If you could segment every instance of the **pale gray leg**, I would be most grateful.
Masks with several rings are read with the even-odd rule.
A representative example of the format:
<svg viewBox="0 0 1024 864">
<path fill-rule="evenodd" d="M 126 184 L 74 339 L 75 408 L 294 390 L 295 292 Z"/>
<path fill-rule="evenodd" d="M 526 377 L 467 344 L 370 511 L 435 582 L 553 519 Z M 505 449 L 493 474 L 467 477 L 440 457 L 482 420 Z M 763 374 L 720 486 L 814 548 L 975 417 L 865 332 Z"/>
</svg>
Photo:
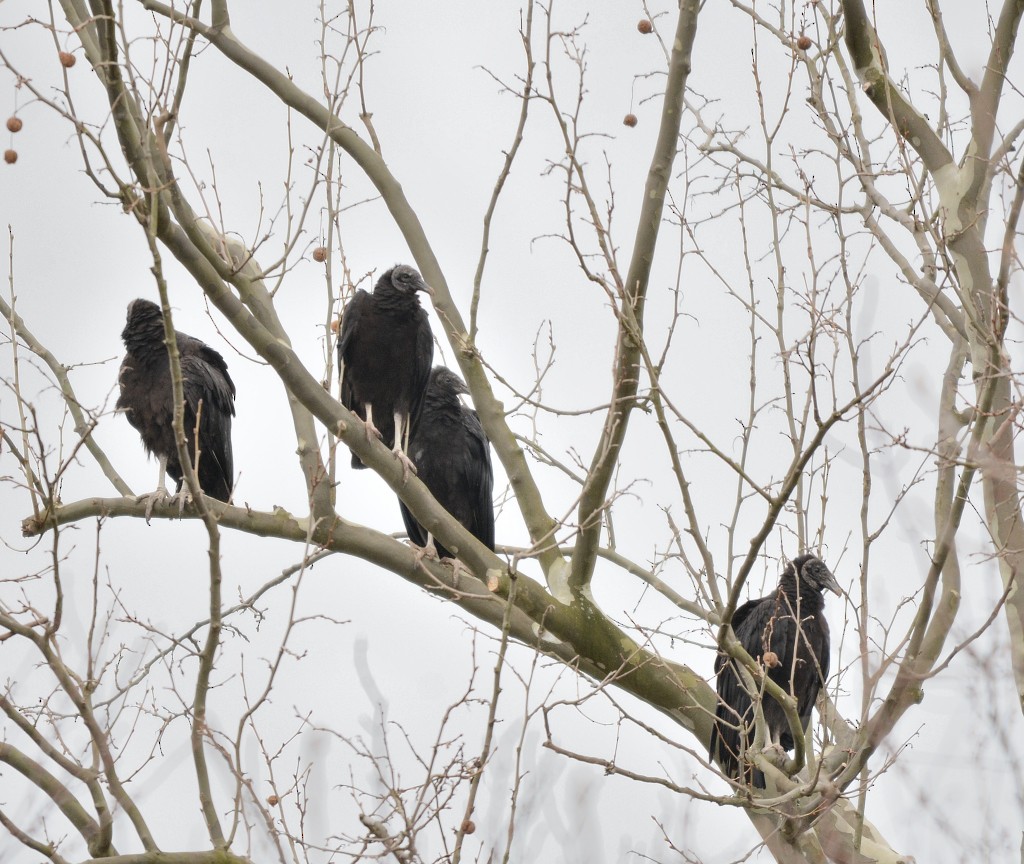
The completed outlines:
<svg viewBox="0 0 1024 864">
<path fill-rule="evenodd" d="M 156 488 L 151 492 L 136 499 L 140 502 L 146 501 L 145 518 L 148 524 L 151 518 L 153 508 L 157 502 L 165 500 L 168 496 L 165 484 L 167 460 L 167 456 L 160 456 L 158 459 L 159 464 L 158 473 L 158 482 Z"/>
<path fill-rule="evenodd" d="M 371 441 L 371 435 L 381 439 L 382 437 L 381 433 L 374 425 L 372 419 L 372 405 L 366 402 L 365 407 L 366 414 L 365 427 L 365 432 L 367 441 Z"/>
<path fill-rule="evenodd" d="M 417 473 L 416 467 L 405 453 L 408 448 L 409 426 L 403 422 L 404 416 L 399 412 L 395 412 L 394 417 L 395 444 L 392 452 L 401 463 L 403 468 L 403 484 L 408 481 L 410 472 Z"/>
</svg>

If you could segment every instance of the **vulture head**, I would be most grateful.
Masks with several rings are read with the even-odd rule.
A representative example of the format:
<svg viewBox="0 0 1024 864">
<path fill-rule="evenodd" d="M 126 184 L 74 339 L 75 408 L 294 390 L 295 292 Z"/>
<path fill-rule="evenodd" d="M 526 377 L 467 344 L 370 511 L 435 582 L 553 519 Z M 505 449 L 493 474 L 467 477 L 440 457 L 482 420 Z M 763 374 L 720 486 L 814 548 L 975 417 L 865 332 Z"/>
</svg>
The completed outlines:
<svg viewBox="0 0 1024 864">
<path fill-rule="evenodd" d="M 390 276 L 391 283 L 396 290 L 409 296 L 414 296 L 416 292 L 421 291 L 428 294 L 433 293 L 427 285 L 417 270 L 407 265 L 396 265 L 386 276 Z"/>
<path fill-rule="evenodd" d="M 827 566 L 816 556 L 806 554 L 797 557 L 791 562 L 790 567 L 794 568 L 796 573 L 801 580 L 821 593 L 827 589 L 840 596 L 842 595 L 842 590 Z"/>
</svg>

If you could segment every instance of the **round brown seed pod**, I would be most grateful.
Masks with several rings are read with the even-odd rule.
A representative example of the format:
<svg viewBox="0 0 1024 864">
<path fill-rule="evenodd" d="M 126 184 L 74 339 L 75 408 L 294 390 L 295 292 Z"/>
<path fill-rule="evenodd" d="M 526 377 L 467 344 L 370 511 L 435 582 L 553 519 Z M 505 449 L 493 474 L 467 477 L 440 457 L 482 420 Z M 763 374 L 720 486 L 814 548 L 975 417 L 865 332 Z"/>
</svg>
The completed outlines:
<svg viewBox="0 0 1024 864">
<path fill-rule="evenodd" d="M 471 820 L 465 820 L 462 824 L 461 829 L 464 834 L 468 835 L 474 833 L 476 829 L 475 823 Z"/>
<path fill-rule="evenodd" d="M 58 56 L 61 63 L 65 68 L 70 68 L 74 66 L 78 59 L 72 53 L 65 51 L 60 51 Z"/>
<path fill-rule="evenodd" d="M 15 115 L 6 120 L 6 127 L 10 132 L 15 133 L 19 132 L 23 126 L 23 121 Z"/>
<path fill-rule="evenodd" d="M 802 33 L 797 40 L 797 47 L 801 50 L 805 51 L 812 47 L 813 42 L 810 37 Z"/>
<path fill-rule="evenodd" d="M 318 246 L 313 250 L 312 255 L 313 259 L 318 262 L 322 262 L 326 260 L 327 254 L 326 248 L 322 246 Z"/>
<path fill-rule="evenodd" d="M 653 32 L 653 24 L 648 18 L 641 18 L 637 25 L 637 30 L 642 34 L 646 35 Z"/>
<path fill-rule="evenodd" d="M 623 120 L 623 124 L 631 128 L 636 126 L 638 122 L 638 119 L 634 113 L 628 113 Z"/>
<path fill-rule="evenodd" d="M 777 654 L 772 651 L 766 651 L 763 655 L 763 661 L 765 666 L 769 668 L 774 668 L 780 665 L 780 660 Z"/>
<path fill-rule="evenodd" d="M 6 149 L 4 155 L 4 161 L 9 164 L 13 164 L 18 160 L 18 155 L 16 151 L 12 149 Z"/>
</svg>

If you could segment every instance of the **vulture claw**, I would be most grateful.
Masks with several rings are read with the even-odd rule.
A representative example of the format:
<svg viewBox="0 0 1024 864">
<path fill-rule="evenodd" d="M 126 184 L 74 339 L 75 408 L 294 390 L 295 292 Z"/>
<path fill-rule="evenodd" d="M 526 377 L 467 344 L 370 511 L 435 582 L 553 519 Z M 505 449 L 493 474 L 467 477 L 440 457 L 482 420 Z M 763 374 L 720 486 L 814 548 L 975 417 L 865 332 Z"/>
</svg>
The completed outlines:
<svg viewBox="0 0 1024 864">
<path fill-rule="evenodd" d="M 453 569 L 453 588 L 459 589 L 460 573 L 464 570 L 469 571 L 460 560 L 456 558 L 442 558 L 442 563 L 451 565 Z"/>
<path fill-rule="evenodd" d="M 192 496 L 188 489 L 183 485 L 181 489 L 173 496 L 171 500 L 177 503 L 178 509 L 178 515 L 180 519 L 182 517 L 185 506 L 193 502 Z"/>
<path fill-rule="evenodd" d="M 438 560 L 438 555 L 431 536 L 428 534 L 428 542 L 423 546 L 418 546 L 410 538 L 409 544 L 415 551 L 415 562 L 418 566 L 425 558 L 432 560 Z"/>
<path fill-rule="evenodd" d="M 169 497 L 166 488 L 160 487 L 149 493 L 136 497 L 136 503 L 146 502 L 145 514 L 146 525 L 150 524 L 153 509 L 157 502 L 163 502 Z"/>
<path fill-rule="evenodd" d="M 368 418 L 364 424 L 364 428 L 367 442 L 371 441 L 373 436 L 379 439 L 383 438 L 382 434 L 372 422 L 372 420 Z"/>
<path fill-rule="evenodd" d="M 392 451 L 395 457 L 399 460 L 402 465 L 403 473 L 403 484 L 407 483 L 411 472 L 413 474 L 417 474 L 418 470 L 415 465 L 402 449 L 397 446 Z"/>
</svg>

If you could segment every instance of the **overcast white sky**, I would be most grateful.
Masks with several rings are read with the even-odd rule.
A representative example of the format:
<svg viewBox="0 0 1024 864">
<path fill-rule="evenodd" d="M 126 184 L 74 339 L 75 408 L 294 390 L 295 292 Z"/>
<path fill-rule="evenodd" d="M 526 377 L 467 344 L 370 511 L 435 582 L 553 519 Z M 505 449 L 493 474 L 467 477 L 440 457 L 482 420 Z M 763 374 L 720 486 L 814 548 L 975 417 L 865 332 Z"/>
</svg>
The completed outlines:
<svg viewBox="0 0 1024 864">
<path fill-rule="evenodd" d="M 289 739 L 308 710 L 313 724 L 378 743 L 375 719 L 381 711 L 428 748 L 442 709 L 460 696 L 476 662 L 478 695 L 488 693 L 493 634 L 476 638 L 464 615 L 386 572 L 336 555 L 267 595 L 265 621 L 244 615 L 228 648 L 210 712 L 232 727 L 242 678 L 255 687 L 280 637 L 293 587 L 303 616 L 275 700 L 260 713 L 268 747 Z M 522 70 L 518 4 L 378 2 L 365 94 L 386 158 L 424 224 L 456 301 L 467 318 L 485 208 L 520 108 L 493 78 L 513 82 Z M 81 403 L 104 414 L 95 434 L 135 492 L 151 490 L 157 472 L 125 420 L 112 413 L 126 303 L 156 293 L 143 237 L 117 204 L 101 200 L 84 173 L 70 128 L 0 72 L 0 114 L 22 116 L 17 165 L 0 165 L 0 223 L 14 234 L 13 283 L 25 322 L 72 372 Z M 1020 847 L 1022 718 L 1015 705 L 1002 620 L 976 650 L 927 686 L 925 703 L 898 727 L 889 745 L 907 747 L 869 796 L 867 814 L 894 847 L 923 861 L 1006 860 Z M 481 307 L 480 346 L 488 362 L 519 389 L 533 380 L 535 334 L 544 355 L 549 327 L 557 350 L 543 399 L 571 411 L 597 406 L 607 400 L 614 322 L 601 289 L 583 279 L 565 245 L 560 178 L 545 169 L 563 153 L 548 107 L 538 102 L 507 191 L 499 204 Z M 539 747 L 543 728 L 532 725 L 524 751 L 526 777 L 514 861 L 677 861 L 661 834 L 708 864 L 740 859 L 758 840 L 744 817 L 568 762 Z M 208 202 L 250 246 L 261 240 L 284 200 L 290 146 L 296 201 L 311 184 L 306 158 L 322 137 L 306 121 L 292 116 L 210 47 L 196 56 L 180 123 L 186 152 Z M 621 262 L 627 261 L 658 117 L 663 57 L 656 39 L 637 33 L 640 3 L 554 4 L 559 29 L 586 23 L 585 159 L 602 199 L 609 175 L 615 190 L 613 228 Z M 260 509 L 307 510 L 284 393 L 268 367 L 256 362 L 168 255 L 166 262 L 178 327 L 222 351 L 239 390 L 234 445 L 238 499 Z M 102 527 L 101 582 L 119 595 L 111 644 L 151 652 L 139 623 L 178 634 L 206 615 L 206 536 L 198 523 L 114 521 Z M 726 449 L 735 445 L 736 419 L 746 413 L 746 321 L 706 267 L 691 264 L 683 281 L 684 316 L 667 369 L 678 396 Z M 638 415 L 623 455 L 615 523 L 619 552 L 646 564 L 666 549 L 664 507 L 675 501 L 654 420 Z M 706 4 L 697 40 L 691 91 L 716 103 L 729 128 L 752 127 L 750 19 L 719 4 Z M 320 92 L 316 5 L 236 1 L 233 31 L 312 92 Z M 353 832 L 346 783 L 370 776 L 339 739 L 306 730 L 288 752 L 313 760 L 307 837 Z M 146 801 L 168 803 L 157 840 L 171 850 L 202 842 L 202 823 L 193 799 L 184 723 L 176 724 L 155 760 L 133 781 Z M 600 567 L 594 593 L 617 620 L 665 621 L 675 658 L 711 677 L 713 661 L 707 632 L 616 570 Z M 922 543 L 933 533 L 927 491 L 901 512 L 874 561 L 876 615 L 886 624 L 927 565 Z M 935 387 L 946 349 L 935 331 L 911 355 L 878 423 L 907 430 L 924 447 L 934 440 Z M 324 269 L 306 256 L 288 273 L 277 296 L 278 309 L 299 355 L 316 375 L 324 367 Z M 832 486 L 825 556 L 844 586 L 856 581 L 857 464 L 852 429 L 838 430 L 831 446 L 840 455 Z M 344 250 L 353 274 L 378 273 L 411 256 L 381 203 L 369 202 L 342 216 Z M 503 842 L 506 800 L 524 706 L 522 690 L 508 680 L 495 759 L 478 819 L 483 847 Z M 869 347 L 878 366 L 921 309 L 890 270 L 868 273 L 859 329 L 882 334 Z M 301 558 L 293 544 L 224 533 L 226 598 L 243 597 Z M 353 473 L 344 458 L 338 499 L 341 514 L 385 531 L 402 530 L 396 501 L 373 472 Z M 69 650 L 87 630 L 96 526 L 84 522 L 65 539 Z M 8 482 L 0 486 L 4 530 L 0 572 L 6 578 L 45 567 L 48 545 L 22 541 L 16 528 L 29 509 L 24 494 Z M 631 768 L 725 791 L 694 759 L 627 733 L 616 751 Z M 0 46 L 12 64 L 46 91 L 59 75 L 51 38 L 38 27 L 0 30 Z M 694 485 L 713 542 L 722 542 L 736 483 L 707 457 L 693 453 Z M 590 702 L 585 717 L 559 711 L 555 726 L 573 748 L 608 757 L 616 743 L 612 710 Z M 540 439 L 549 452 L 590 461 L 601 414 L 541 418 Z M 891 61 L 916 79 L 932 48 L 919 15 L 882 23 Z M 648 320 L 663 326 L 670 312 L 680 236 L 667 228 L 655 264 Z M 998 588 L 995 567 L 980 563 L 965 573 L 964 635 L 984 621 Z M 886 501 L 927 458 L 889 449 L 877 455 L 878 484 Z M 703 251 L 727 277 L 744 280 L 737 233 L 703 231 Z M 115 493 L 85 456 L 63 478 L 63 501 Z M 79 114 L 101 122 L 104 100 L 80 53 L 70 77 Z M 977 74 L 985 54 L 984 22 L 953 21 L 967 73 Z M 851 607 L 830 597 L 834 670 L 855 662 L 856 640 L 841 637 Z M 27 387 L 54 444 L 60 419 L 54 391 L 26 370 Z M 558 471 L 536 468 L 553 514 L 569 513 L 576 491 Z M 545 661 L 529 704 L 532 709 L 550 686 L 563 699 L 580 689 L 572 674 Z M 0 677 L 23 685 L 38 673 L 31 659 L 0 643 Z M 508 505 L 498 519 L 498 542 L 519 545 L 527 537 L 516 507 Z M 351 161 L 342 160 L 345 207 L 373 194 Z M 0 1 L 0 26 L 41 14 L 42 3 Z M 13 805 L 1 773 L 0 802 L 31 826 L 41 811 L 31 798 Z M 259 255 L 266 263 L 279 257 L 283 235 L 280 220 Z M 764 41 L 765 66 L 785 74 L 790 59 Z M 327 228 L 320 198 L 300 246 Z M 36 860 L 3 836 L 0 861 Z M 392 728 L 395 761 L 411 778 L 415 767 Z M 248 741 L 254 783 L 269 790 L 254 741 Z M 688 746 L 694 743 L 642 707 L 639 715 Z M 17 407 L 7 389 L 0 393 L 1 420 L 15 423 Z M 477 748 L 481 716 L 455 721 Z M 571 68 L 556 57 L 563 99 L 572 95 Z M 188 663 L 165 671 L 160 684 L 189 681 Z M 690 585 L 678 564 L 664 574 L 684 594 Z M 984 548 L 984 537 L 967 533 L 961 551 Z M 852 681 L 843 692 L 856 716 L 860 697 Z M 6 232 L 1 255 L 5 296 L 9 269 Z M 795 555 L 778 533 L 768 551 Z M 0 452 L 0 476 L 15 473 L 9 455 Z M 355 98 L 341 114 L 359 129 Z M 2 349 L 0 373 L 12 375 L 11 352 Z M 516 649 L 517 669 L 529 671 L 530 653 Z M 770 561 L 750 589 L 778 573 Z M 145 16 L 130 4 L 130 19 L 144 32 Z M 63 423 L 63 448 L 75 441 L 70 421 Z M 620 122 L 629 110 L 639 115 L 634 130 Z M 805 93 L 798 87 L 793 112 L 799 119 Z"/>
</svg>

